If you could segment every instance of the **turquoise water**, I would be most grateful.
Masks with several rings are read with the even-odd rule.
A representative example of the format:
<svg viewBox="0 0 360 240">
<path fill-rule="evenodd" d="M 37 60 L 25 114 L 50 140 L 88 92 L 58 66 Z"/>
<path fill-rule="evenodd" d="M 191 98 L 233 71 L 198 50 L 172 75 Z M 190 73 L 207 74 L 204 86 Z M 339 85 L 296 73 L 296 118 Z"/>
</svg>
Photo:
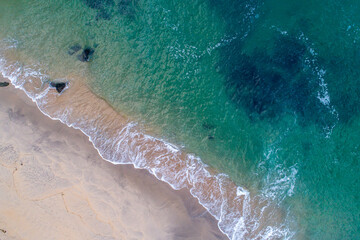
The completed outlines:
<svg viewBox="0 0 360 240">
<path fill-rule="evenodd" d="M 76 72 L 88 77 L 88 84 L 95 93 L 106 100 L 117 110 L 156 130 L 154 134 L 198 156 L 207 164 L 228 175 L 237 185 L 247 188 L 254 196 L 262 196 L 279 208 L 286 217 L 284 222 L 293 234 L 287 236 L 292 239 L 360 239 L 360 169 L 359 165 L 360 129 L 359 109 L 360 105 L 360 49 L 357 44 L 360 39 L 360 3 L 356 1 L 214 1 L 210 0 L 196 1 L 87 0 L 69 1 L 2 1 L 0 3 L 0 38 L 17 43 L 19 50 L 39 62 L 45 72 L 54 72 L 60 77 Z M 68 54 L 69 48 L 77 44 L 93 48 L 95 52 L 90 62 L 82 63 L 73 55 Z"/>
</svg>

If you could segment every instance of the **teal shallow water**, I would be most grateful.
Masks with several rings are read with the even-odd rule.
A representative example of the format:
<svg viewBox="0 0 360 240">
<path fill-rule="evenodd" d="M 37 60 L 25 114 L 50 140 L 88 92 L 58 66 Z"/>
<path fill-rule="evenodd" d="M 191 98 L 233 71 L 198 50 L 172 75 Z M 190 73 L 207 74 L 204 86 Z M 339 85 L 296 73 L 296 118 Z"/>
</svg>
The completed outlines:
<svg viewBox="0 0 360 240">
<path fill-rule="evenodd" d="M 201 157 L 204 162 L 230 176 L 233 181 L 279 206 L 286 216 L 285 224 L 294 232 L 293 239 L 356 239 L 360 237 L 359 168 L 360 142 L 359 100 L 360 26 L 359 3 L 355 1 L 266 1 L 152 1 L 102 0 L 90 1 L 0 1 L 0 38 L 17 42 L 19 49 L 38 61 L 45 70 L 65 75 L 74 71 L 89 76 L 91 89 L 117 109 L 150 126 L 160 129 L 159 136 Z M 85 66 L 74 55 L 70 56 L 67 49 L 75 44 L 95 48 L 94 57 Z"/>
</svg>

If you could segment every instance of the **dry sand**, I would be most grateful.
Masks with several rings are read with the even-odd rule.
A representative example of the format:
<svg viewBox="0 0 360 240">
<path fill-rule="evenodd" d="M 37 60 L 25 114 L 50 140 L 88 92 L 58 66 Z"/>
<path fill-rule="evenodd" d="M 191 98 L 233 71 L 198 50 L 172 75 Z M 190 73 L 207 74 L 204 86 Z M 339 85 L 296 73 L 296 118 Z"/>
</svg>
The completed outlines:
<svg viewBox="0 0 360 240">
<path fill-rule="evenodd" d="M 85 135 L 43 115 L 23 92 L 10 86 L 5 88 L 0 88 L 0 117 L 1 121 L 0 140 L 0 239 L 73 239 L 167 239 L 227 239 L 218 229 L 215 219 L 185 190 L 176 191 L 143 170 L 136 170 L 132 166 L 114 165 L 102 160 Z"/>
</svg>

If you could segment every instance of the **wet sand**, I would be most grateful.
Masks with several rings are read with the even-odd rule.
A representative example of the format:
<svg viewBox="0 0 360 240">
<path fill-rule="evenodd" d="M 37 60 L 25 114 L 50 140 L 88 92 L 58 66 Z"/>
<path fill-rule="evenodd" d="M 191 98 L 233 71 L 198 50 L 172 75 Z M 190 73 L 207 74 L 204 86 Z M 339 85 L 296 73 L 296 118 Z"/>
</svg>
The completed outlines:
<svg viewBox="0 0 360 240">
<path fill-rule="evenodd" d="M 227 239 L 218 229 L 216 220 L 185 190 L 175 191 L 168 184 L 161 182 L 144 170 L 139 170 L 127 165 L 114 165 L 103 160 L 86 137 L 81 131 L 70 128 L 58 121 L 51 120 L 40 112 L 32 101 L 21 91 L 10 87 L 0 88 L 0 118 L 2 123 L 0 133 L 0 239 L 159 239 Z"/>
</svg>

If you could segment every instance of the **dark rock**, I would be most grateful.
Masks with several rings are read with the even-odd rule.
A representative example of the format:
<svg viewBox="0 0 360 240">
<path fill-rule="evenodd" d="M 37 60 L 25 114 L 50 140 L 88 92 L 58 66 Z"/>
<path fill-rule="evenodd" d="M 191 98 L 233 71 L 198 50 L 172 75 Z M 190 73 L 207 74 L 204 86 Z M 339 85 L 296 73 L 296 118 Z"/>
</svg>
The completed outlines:
<svg viewBox="0 0 360 240">
<path fill-rule="evenodd" d="M 0 82 L 0 87 L 5 87 L 9 86 L 9 82 Z"/>
<path fill-rule="evenodd" d="M 1 229 L 0 230 L 1 232 L 6 233 L 8 231 Z"/>
<path fill-rule="evenodd" d="M 60 93 L 63 91 L 67 84 L 68 83 L 60 82 L 56 83 L 58 82 L 50 82 L 50 86 L 56 88 L 57 92 Z"/>
<path fill-rule="evenodd" d="M 88 47 L 84 49 L 82 53 L 83 54 L 78 55 L 78 59 L 83 62 L 87 62 L 90 61 L 91 58 L 95 50 L 89 47 Z"/>
<path fill-rule="evenodd" d="M 214 136 L 210 135 L 208 135 L 208 139 L 210 140 L 214 140 L 216 138 Z"/>
<path fill-rule="evenodd" d="M 68 53 L 69 55 L 73 55 L 74 54 L 80 50 L 81 50 L 82 47 L 78 44 L 74 44 L 76 45 L 70 47 L 68 51 Z"/>
</svg>

